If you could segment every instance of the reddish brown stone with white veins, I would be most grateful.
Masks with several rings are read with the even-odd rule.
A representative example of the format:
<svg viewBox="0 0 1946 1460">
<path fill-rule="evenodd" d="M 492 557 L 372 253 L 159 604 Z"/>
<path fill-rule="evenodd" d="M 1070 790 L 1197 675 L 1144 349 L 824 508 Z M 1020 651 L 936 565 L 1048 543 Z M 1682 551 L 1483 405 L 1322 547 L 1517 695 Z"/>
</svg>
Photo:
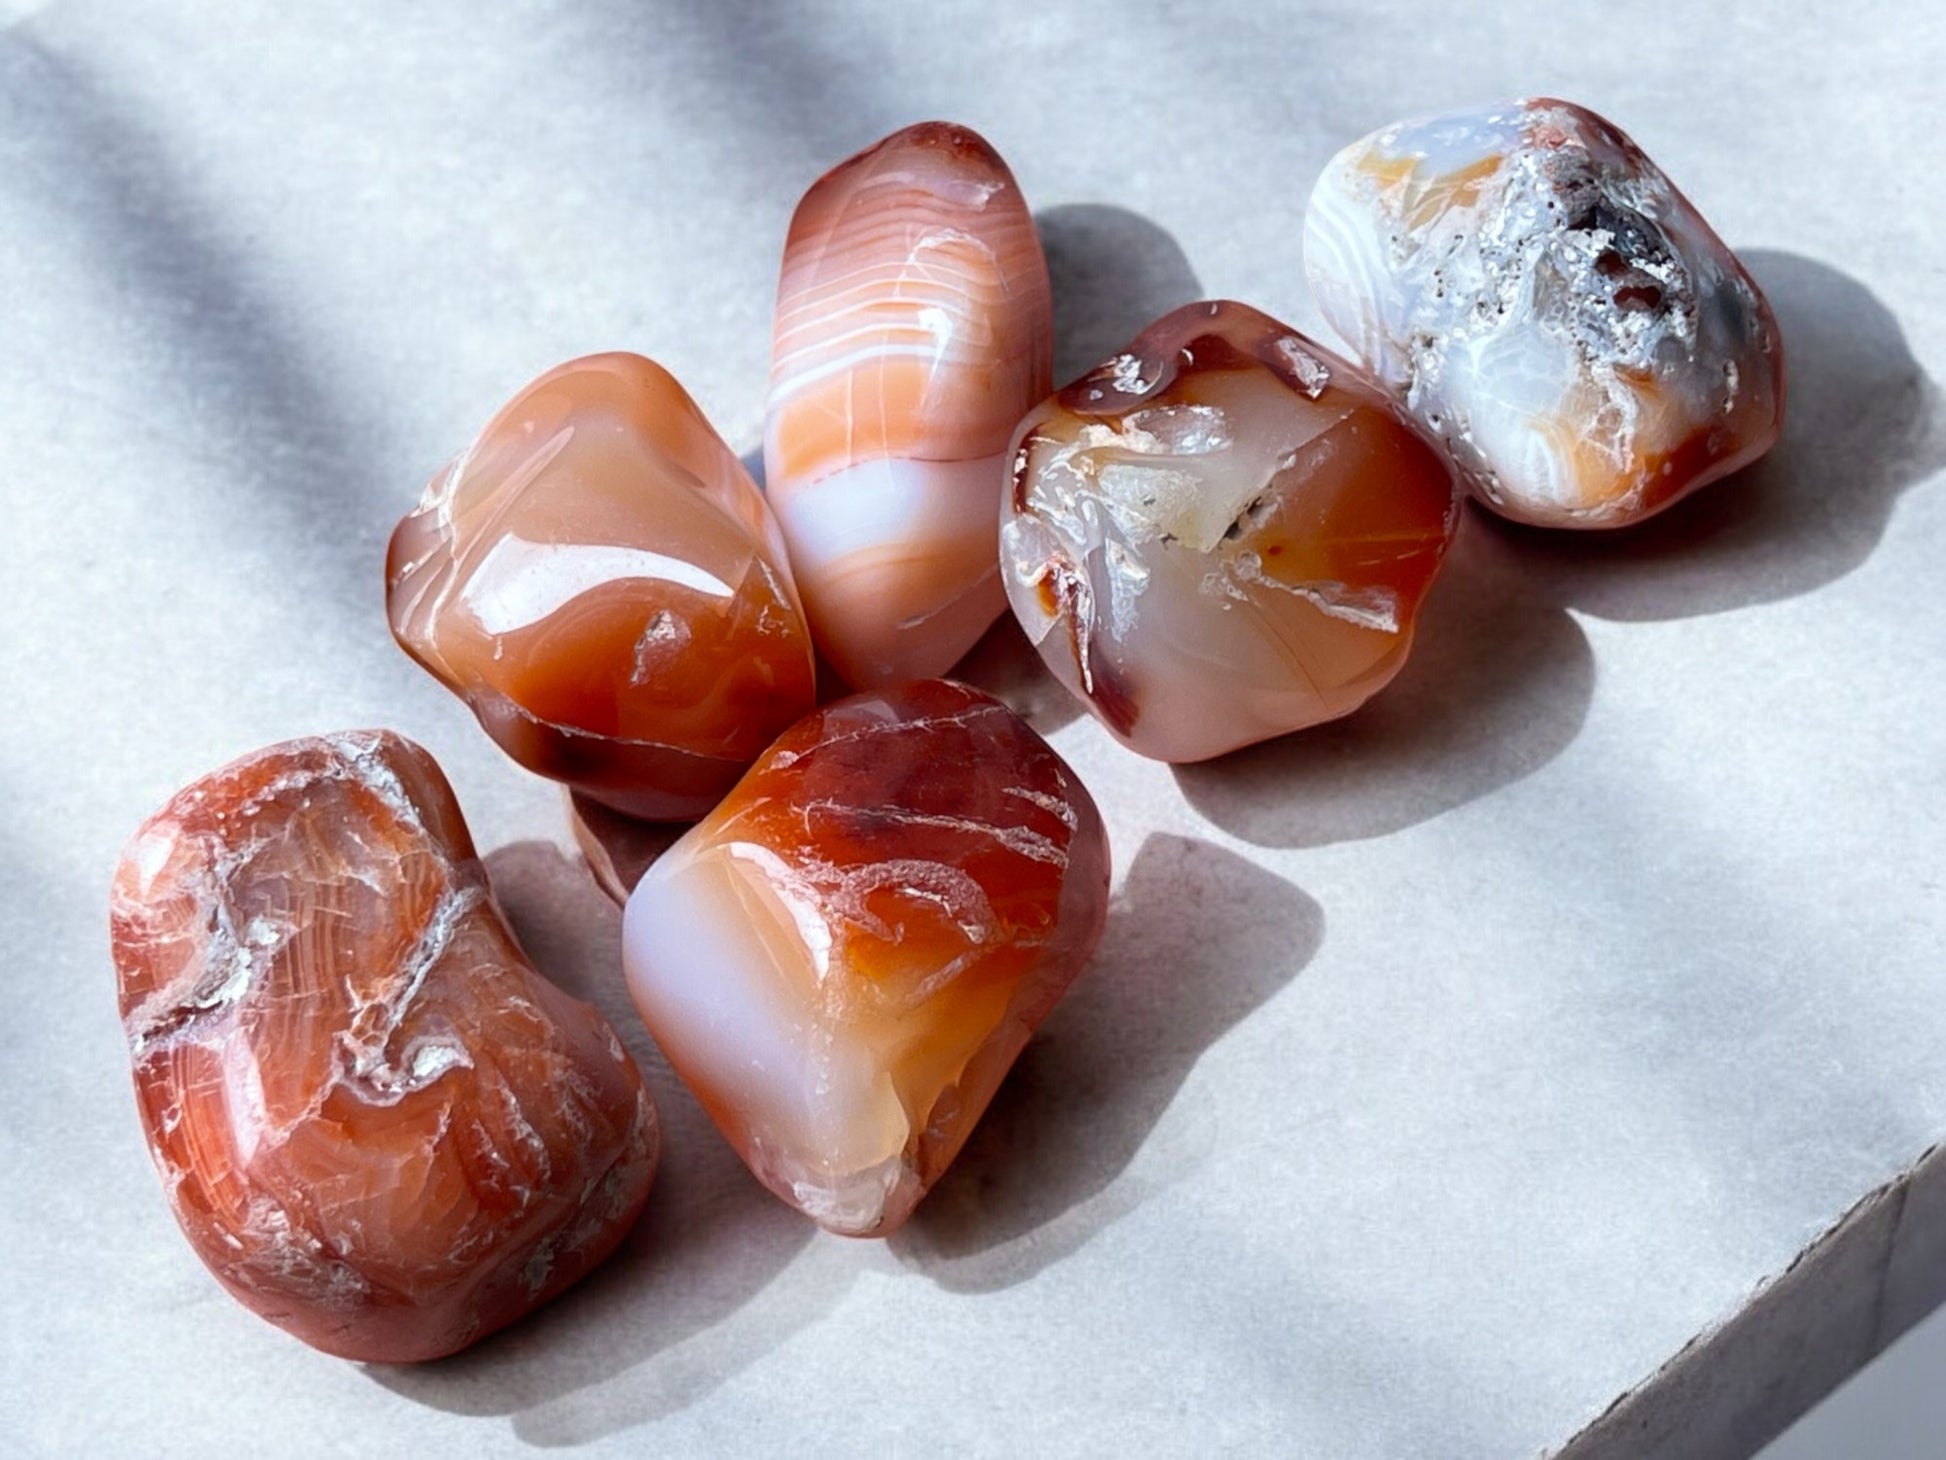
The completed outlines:
<svg viewBox="0 0 1946 1460">
<path fill-rule="evenodd" d="M 125 851 L 112 889 L 111 934 L 143 1128 L 179 1224 L 211 1272 L 243 1304 L 315 1348 L 378 1363 L 431 1359 L 460 1349 L 552 1298 L 609 1255 L 640 1213 L 657 1163 L 657 1120 L 638 1071 L 601 1015 L 543 978 L 527 960 L 496 906 L 448 783 L 425 750 L 382 730 L 294 740 L 248 755 L 185 788 L 139 830 Z"/>
</svg>

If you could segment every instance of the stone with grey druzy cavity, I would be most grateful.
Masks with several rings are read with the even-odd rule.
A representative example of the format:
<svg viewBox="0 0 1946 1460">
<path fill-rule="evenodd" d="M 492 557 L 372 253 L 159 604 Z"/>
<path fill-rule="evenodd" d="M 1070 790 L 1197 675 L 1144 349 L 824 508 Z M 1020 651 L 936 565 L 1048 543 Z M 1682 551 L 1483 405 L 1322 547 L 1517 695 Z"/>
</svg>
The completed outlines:
<svg viewBox="0 0 1946 1460">
<path fill-rule="evenodd" d="M 1355 353 L 1445 444 L 1474 495 L 1505 516 L 1548 527 L 1613 527 L 1638 521 L 1761 456 L 1778 438 L 1784 405 L 1784 354 L 1772 311 L 1749 273 L 1661 169 L 1612 123 L 1567 101 L 1538 99 L 1390 125 L 1345 148 L 1330 162 L 1311 195 L 1305 230 L 1305 266 L 1320 310 Z"/>
</svg>

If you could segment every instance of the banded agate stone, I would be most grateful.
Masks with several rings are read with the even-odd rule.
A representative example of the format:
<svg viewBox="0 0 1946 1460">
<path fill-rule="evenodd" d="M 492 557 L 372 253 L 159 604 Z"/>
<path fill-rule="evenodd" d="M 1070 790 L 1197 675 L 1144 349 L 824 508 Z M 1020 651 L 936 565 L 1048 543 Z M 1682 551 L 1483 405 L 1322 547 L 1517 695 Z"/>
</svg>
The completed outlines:
<svg viewBox="0 0 1946 1460">
<path fill-rule="evenodd" d="M 1126 350 L 1044 402 L 1021 423 L 1001 539 L 1002 576 L 1015 614 L 1053 673 L 1130 749 L 1164 761 L 1192 762 L 1349 713 L 1384 686 L 1406 661 L 1416 616 L 1457 526 L 1458 502 L 1451 467 L 1386 393 L 1359 370 L 1263 313 L 1232 301 L 1187 305 L 1151 325 Z"/>
<path fill-rule="evenodd" d="M 647 358 L 618 352 L 575 360 L 549 371 L 520 392 L 431 486 L 393 535 L 387 566 L 387 611 L 399 645 L 469 705 L 485 729 L 517 762 L 629 815 L 653 819 L 692 819 L 714 804 L 764 746 L 816 700 L 813 650 L 781 537 L 756 485 L 675 379 Z"/>
<path fill-rule="evenodd" d="M 139 830 L 126 848 L 111 890 L 112 943 L 142 1125 L 175 1215 L 196 1253 L 239 1302 L 311 1345 L 342 1357 L 379 1362 L 423 1361 L 459 1350 L 562 1292 L 614 1250 L 641 1212 L 657 1161 L 658 1122 L 638 1071 L 601 1015 L 536 973 L 501 917 L 447 781 L 426 751 L 386 731 L 287 741 L 238 760 L 183 789 Z"/>
<path fill-rule="evenodd" d="M 1323 314 L 1364 363 L 1444 442 L 1476 497 L 1509 518 L 1549 527 L 1612 527 L 1636 522 L 1764 454 L 1780 434 L 1785 395 L 1783 348 L 1771 309 L 1748 272 L 1668 178 L 1620 129 L 1578 105 L 1542 98 L 1389 126 L 1353 144 L 1333 158 L 1311 196 L 1305 231 L 1306 272 Z"/>
<path fill-rule="evenodd" d="M 1021 1048 L 1087 960 L 1104 928 L 1110 849 L 1091 797 L 1055 752 L 1009 709 L 975 689 L 936 679 L 854 696 L 821 709 L 779 738 L 723 803 L 647 869 L 625 908 L 624 961 L 634 1001 L 664 1053 L 759 1179 L 781 1198 L 837 1234 L 884 1236 L 897 1229 L 958 1152 Z"/>
<path fill-rule="evenodd" d="M 906 128 L 832 170 L 808 191 L 791 222 L 778 295 L 765 450 L 767 492 L 783 528 L 814 635 L 828 662 L 856 689 L 942 673 L 964 655 L 1004 609 L 993 545 L 1008 440 L 1021 415 L 1051 387 L 1052 320 L 1049 276 L 1033 220 L 1007 165 L 981 137 L 962 127 L 936 122 Z"/>
</svg>

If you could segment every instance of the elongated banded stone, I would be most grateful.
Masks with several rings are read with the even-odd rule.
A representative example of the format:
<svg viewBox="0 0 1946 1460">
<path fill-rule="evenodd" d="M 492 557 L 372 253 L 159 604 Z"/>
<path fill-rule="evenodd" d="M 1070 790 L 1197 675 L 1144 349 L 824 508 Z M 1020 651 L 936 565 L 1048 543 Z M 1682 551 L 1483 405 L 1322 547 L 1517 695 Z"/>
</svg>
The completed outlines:
<svg viewBox="0 0 1946 1460">
<path fill-rule="evenodd" d="M 817 644 L 841 677 L 858 689 L 943 673 L 966 652 L 1004 608 L 993 544 L 1009 436 L 1023 413 L 1051 387 L 1052 316 L 1048 272 L 1032 218 L 1010 171 L 988 143 L 966 128 L 935 122 L 906 128 L 832 170 L 808 191 L 791 222 L 778 296 L 765 451 L 766 488 L 784 532 Z"/>
</svg>

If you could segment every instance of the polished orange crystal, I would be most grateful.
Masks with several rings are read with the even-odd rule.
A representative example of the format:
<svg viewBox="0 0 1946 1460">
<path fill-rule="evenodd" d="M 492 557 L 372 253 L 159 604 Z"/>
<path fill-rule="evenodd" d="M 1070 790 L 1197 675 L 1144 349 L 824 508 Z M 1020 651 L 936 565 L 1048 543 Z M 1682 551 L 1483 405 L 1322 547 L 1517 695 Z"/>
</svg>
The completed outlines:
<svg viewBox="0 0 1946 1460">
<path fill-rule="evenodd" d="M 239 760 L 185 788 L 134 835 L 112 886 L 111 934 L 143 1128 L 176 1216 L 196 1252 L 239 1302 L 308 1343 L 335 1355 L 380 1362 L 423 1360 L 456 1351 L 553 1297 L 598 1264 L 627 1233 L 646 1199 L 658 1153 L 657 1120 L 639 1073 L 603 1017 L 535 972 L 498 911 L 449 785 L 426 751 L 386 731 L 287 741 Z"/>
<path fill-rule="evenodd" d="M 754 482 L 676 380 L 647 358 L 618 352 L 571 361 L 541 376 L 504 407 L 470 448 L 432 482 L 419 506 L 396 528 L 387 564 L 388 610 L 397 642 L 468 704 L 494 739 L 518 762 L 633 816 L 687 820 L 708 810 L 770 740 L 815 703 L 812 644 L 778 528 Z"/>
<path fill-rule="evenodd" d="M 633 997 L 663 1051 L 755 1173 L 781 1198 L 843 1235 L 886 1235 L 897 1228 L 958 1152 L 1020 1050 L 1088 958 L 1102 931 L 1108 897 L 1109 851 L 1101 820 L 1084 786 L 1045 741 L 1000 702 L 965 686 L 935 679 L 850 697 L 809 716 L 775 742 L 719 807 L 650 866 L 627 904 L 623 953 Z"/>
<path fill-rule="evenodd" d="M 649 865 L 676 841 L 684 829 L 683 825 L 630 818 L 578 793 L 568 793 L 566 821 L 592 879 L 617 905 L 623 905 Z"/>
<path fill-rule="evenodd" d="M 1151 324 L 1124 351 L 1043 402 L 1019 426 L 1001 535 L 1002 578 L 1016 616 L 1050 668 L 1130 749 L 1164 761 L 1195 761 L 1348 714 L 1385 686 L 1406 662 L 1417 616 L 1459 522 L 1454 468 L 1370 376 L 1273 318 L 1231 300 L 1188 305 Z"/>
<path fill-rule="evenodd" d="M 903 129 L 831 170 L 808 190 L 792 218 L 779 283 L 766 437 L 766 490 L 786 538 L 817 645 L 839 675 L 854 688 L 868 689 L 946 672 L 1005 609 L 993 551 L 1008 439 L 1018 420 L 1052 386 L 1052 295 L 1047 265 L 1027 202 L 1005 162 L 986 140 L 962 125 L 929 121 Z"/>
</svg>

